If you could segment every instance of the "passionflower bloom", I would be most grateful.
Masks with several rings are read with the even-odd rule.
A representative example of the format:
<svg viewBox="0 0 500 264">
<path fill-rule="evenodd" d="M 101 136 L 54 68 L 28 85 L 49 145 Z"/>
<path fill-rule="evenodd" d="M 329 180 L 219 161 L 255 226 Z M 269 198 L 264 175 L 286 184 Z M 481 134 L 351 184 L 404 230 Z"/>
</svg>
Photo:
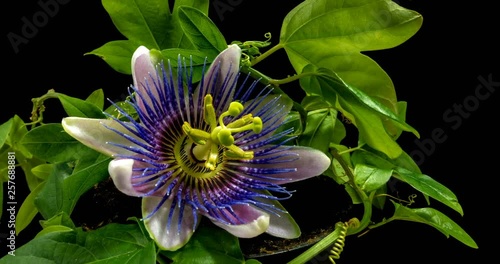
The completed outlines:
<svg viewBox="0 0 500 264">
<path fill-rule="evenodd" d="M 238 237 L 247 238 L 254 237 L 265 232 L 283 238 L 297 238 L 301 233 L 296 223 L 278 201 L 292 195 L 282 184 L 306 179 L 323 173 L 330 164 L 329 157 L 316 149 L 288 145 L 290 130 L 278 129 L 291 109 L 292 101 L 274 93 L 270 87 L 257 88 L 259 83 L 240 76 L 241 49 L 236 45 L 230 45 L 215 58 L 196 87 L 192 82 L 193 67 L 188 58 L 179 58 L 175 72 L 169 61 L 163 62 L 153 52 L 142 46 L 135 51 L 132 60 L 133 85 L 129 91 L 132 96 L 131 104 L 137 113 L 137 120 L 118 107 L 121 115 L 126 117 L 126 121 L 111 116 L 107 119 L 96 119 L 69 117 L 63 119 L 62 124 L 66 132 L 87 146 L 113 157 L 109 165 L 109 173 L 116 187 L 125 194 L 142 198 L 142 214 L 146 229 L 162 250 L 175 250 L 186 244 L 198 226 L 201 216 L 205 216 L 218 226 Z"/>
</svg>

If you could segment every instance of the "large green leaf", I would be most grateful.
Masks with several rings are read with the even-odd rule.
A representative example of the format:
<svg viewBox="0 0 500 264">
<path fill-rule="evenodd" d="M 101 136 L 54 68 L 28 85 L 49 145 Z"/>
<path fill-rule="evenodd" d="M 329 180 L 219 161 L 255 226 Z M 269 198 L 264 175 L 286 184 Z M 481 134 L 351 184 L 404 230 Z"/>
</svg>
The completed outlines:
<svg viewBox="0 0 500 264">
<path fill-rule="evenodd" d="M 360 52 L 367 51 L 386 49 L 398 46 L 407 40 L 418 31 L 422 23 L 422 16 L 414 11 L 406 9 L 389 0 L 353 0 L 349 1 L 337 0 L 308 0 L 300 4 L 287 14 L 283 22 L 280 37 L 280 43 L 285 49 L 292 65 L 299 74 L 308 63 L 332 70 L 348 83 L 356 86 L 370 95 L 375 97 L 392 110 L 396 111 L 396 96 L 392 81 L 383 69 L 374 61 Z"/>
<path fill-rule="evenodd" d="M 441 232 L 447 237 L 451 236 L 455 238 L 464 244 L 470 247 L 474 248 L 478 248 L 476 242 L 456 223 L 448 217 L 439 211 L 433 208 L 423 208 L 411 209 L 401 205 L 393 202 L 396 208 L 394 215 L 391 219 L 398 220 L 403 220 L 417 222 L 427 224 L 434 227 Z"/>
<path fill-rule="evenodd" d="M 59 227 L 65 232 L 50 232 L 35 238 L 15 251 L 15 256 L 7 255 L 0 260 L 0 264 L 39 264 L 37 263 L 64 264 L 101 263 L 114 264 L 132 264 L 155 263 L 155 249 L 154 242 L 147 237 L 141 230 L 137 224 L 115 224 L 113 223 L 96 230 L 86 232 L 79 228 L 73 231 L 67 231 L 69 228 Z"/>
</svg>

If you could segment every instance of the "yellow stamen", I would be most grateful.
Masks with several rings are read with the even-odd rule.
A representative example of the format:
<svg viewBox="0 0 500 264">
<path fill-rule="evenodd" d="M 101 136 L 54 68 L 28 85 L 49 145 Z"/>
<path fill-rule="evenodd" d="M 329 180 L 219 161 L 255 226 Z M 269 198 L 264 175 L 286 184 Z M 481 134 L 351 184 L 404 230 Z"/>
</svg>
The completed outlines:
<svg viewBox="0 0 500 264">
<path fill-rule="evenodd" d="M 227 158 L 238 159 L 252 159 L 254 155 L 253 151 L 245 151 L 234 144 L 234 139 L 233 134 L 251 130 L 255 133 L 260 133 L 264 127 L 260 117 L 254 117 L 250 114 L 245 115 L 238 119 L 233 121 L 227 125 L 224 124 L 224 118 L 228 116 L 236 117 L 243 111 L 244 107 L 240 102 L 231 102 L 227 110 L 220 115 L 218 119 L 218 124 L 212 96 L 209 94 L 204 97 L 204 121 L 210 126 L 210 132 L 199 129 L 192 128 L 188 122 L 185 122 L 182 127 L 185 134 L 196 144 L 200 146 L 204 146 L 203 148 L 199 147 L 194 147 L 196 159 L 201 158 L 205 159 L 205 167 L 211 170 L 215 170 L 217 165 L 217 161 L 219 153 L 219 146 L 223 147 L 227 150 L 223 152 Z"/>
</svg>

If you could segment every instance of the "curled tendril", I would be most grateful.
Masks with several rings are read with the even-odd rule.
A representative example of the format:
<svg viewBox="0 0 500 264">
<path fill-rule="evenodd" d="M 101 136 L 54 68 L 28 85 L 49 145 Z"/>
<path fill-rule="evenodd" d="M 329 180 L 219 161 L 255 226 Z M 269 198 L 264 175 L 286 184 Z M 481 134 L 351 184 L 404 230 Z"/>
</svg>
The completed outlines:
<svg viewBox="0 0 500 264">
<path fill-rule="evenodd" d="M 348 234 L 348 229 L 351 228 L 356 228 L 360 225 L 360 221 L 356 218 L 353 218 L 346 222 L 339 222 L 336 224 L 336 228 L 339 228 L 339 236 L 335 241 L 330 251 L 329 259 L 332 264 L 333 264 L 337 263 L 334 261 L 340 259 L 340 255 L 344 248 L 345 244 L 345 239 Z"/>
<path fill-rule="evenodd" d="M 242 65 L 245 66 L 250 66 L 252 60 L 261 55 L 260 48 L 263 48 L 268 46 L 271 44 L 270 40 L 272 36 L 270 32 L 268 32 L 263 35 L 267 39 L 263 41 L 243 41 L 245 42 L 238 41 L 234 41 L 230 44 L 236 44 L 241 48 L 243 57 L 242 60 Z"/>
</svg>

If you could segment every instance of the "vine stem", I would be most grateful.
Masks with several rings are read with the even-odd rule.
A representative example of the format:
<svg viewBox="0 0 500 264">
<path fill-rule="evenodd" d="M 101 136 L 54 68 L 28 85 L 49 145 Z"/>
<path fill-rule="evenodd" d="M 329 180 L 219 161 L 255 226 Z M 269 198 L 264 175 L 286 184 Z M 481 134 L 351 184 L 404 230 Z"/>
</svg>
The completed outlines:
<svg viewBox="0 0 500 264">
<path fill-rule="evenodd" d="M 359 233 L 369 226 L 371 220 L 372 212 L 372 200 L 374 196 L 375 192 L 371 192 L 369 196 L 355 184 L 354 177 L 348 165 L 338 152 L 337 150 L 333 149 L 331 152 L 335 160 L 336 158 L 337 160 L 345 172 L 349 179 L 348 184 L 354 189 L 361 199 L 363 204 L 364 210 L 363 216 L 358 226 L 352 228 L 348 228 L 347 235 L 353 235 Z M 288 264 L 300 264 L 305 263 L 311 259 L 331 246 L 336 240 L 340 235 L 341 229 L 336 226 L 334 231 L 312 246 L 307 250 L 295 258 L 291 260 Z"/>
<path fill-rule="evenodd" d="M 45 100 L 52 98 L 58 98 L 59 94 L 54 89 L 50 89 L 47 93 L 37 98 L 32 98 L 33 106 L 30 119 L 32 122 L 25 125 L 31 125 L 31 129 L 32 128 L 38 124 L 43 122 L 43 113 L 45 110 L 45 108 L 43 104 Z"/>
<path fill-rule="evenodd" d="M 280 49 L 284 47 L 281 43 L 279 43 L 274 46 L 266 51 L 256 58 L 251 62 L 251 66 L 253 66 L 257 64 L 268 57 L 275 52 Z"/>
</svg>

